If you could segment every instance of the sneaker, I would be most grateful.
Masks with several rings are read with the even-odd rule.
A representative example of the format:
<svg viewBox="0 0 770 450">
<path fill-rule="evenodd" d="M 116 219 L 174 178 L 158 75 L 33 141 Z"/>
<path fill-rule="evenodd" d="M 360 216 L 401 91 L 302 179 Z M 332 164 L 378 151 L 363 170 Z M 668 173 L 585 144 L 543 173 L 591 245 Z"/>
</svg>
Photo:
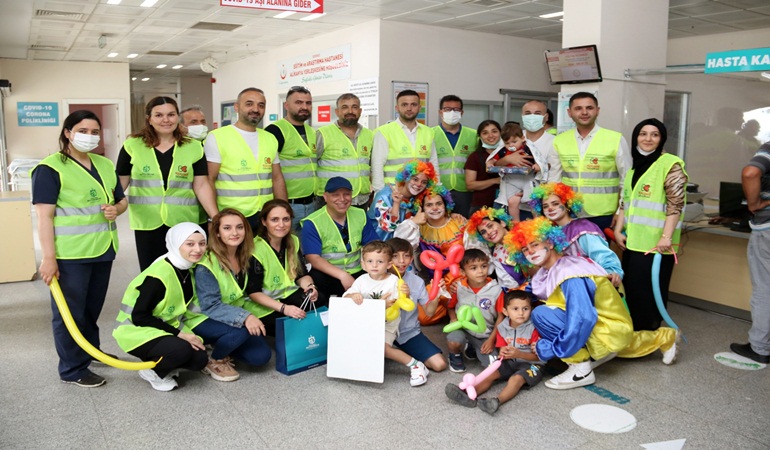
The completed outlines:
<svg viewBox="0 0 770 450">
<path fill-rule="evenodd" d="M 163 378 L 159 377 L 155 371 L 151 369 L 146 369 L 144 370 L 139 370 L 138 373 L 141 378 L 147 381 L 151 384 L 152 388 L 158 391 L 167 392 L 172 390 L 178 386 L 177 382 L 169 375 Z"/>
<path fill-rule="evenodd" d="M 427 378 L 429 374 L 429 370 L 425 366 L 423 362 L 417 361 L 416 364 L 411 366 L 411 370 L 410 385 L 413 387 L 421 386 L 427 382 Z"/>
<path fill-rule="evenodd" d="M 466 372 L 466 368 L 464 364 L 463 358 L 461 354 L 452 354 L 450 353 L 448 358 L 450 371 L 456 373 L 462 373 Z"/>
<path fill-rule="evenodd" d="M 598 360 L 591 360 L 591 369 L 596 369 L 596 368 L 613 359 L 617 356 L 617 352 L 613 352 Z"/>
<path fill-rule="evenodd" d="M 770 364 L 770 355 L 761 355 L 755 352 L 751 347 L 750 343 L 742 344 L 732 343 L 730 346 L 731 351 L 739 355 L 750 359 L 759 363 L 766 364 Z"/>
<path fill-rule="evenodd" d="M 665 365 L 669 365 L 673 364 L 676 360 L 678 354 L 679 348 L 679 344 L 681 337 L 681 332 L 677 329 L 674 342 L 668 350 L 662 351 L 663 356 L 662 361 Z"/>
<path fill-rule="evenodd" d="M 500 404 L 499 399 L 495 397 L 496 398 L 482 398 L 478 399 L 477 404 L 478 408 L 487 413 L 493 415 L 499 408 Z"/>
<path fill-rule="evenodd" d="M 174 369 L 166 376 L 168 377 L 175 378 L 175 379 L 179 377 L 180 371 L 180 369 Z"/>
<path fill-rule="evenodd" d="M 445 393 L 450 400 L 457 404 L 465 407 L 472 408 L 477 405 L 477 400 L 471 400 L 468 396 L 466 392 L 461 389 L 457 385 L 449 383 L 445 388 Z"/>
<path fill-rule="evenodd" d="M 595 376 L 592 370 L 590 361 L 585 361 L 585 362 L 574 364 L 570 364 L 567 370 L 561 374 L 552 378 L 545 382 L 545 386 L 552 389 L 562 390 L 575 388 L 590 385 L 595 383 Z"/>
<path fill-rule="evenodd" d="M 89 372 L 89 374 L 77 380 L 72 381 L 70 380 L 60 380 L 66 384 L 74 384 L 81 387 L 92 388 L 98 387 L 103 385 L 106 383 L 106 379 L 92 372 Z"/>
<path fill-rule="evenodd" d="M 466 343 L 466 345 L 463 352 L 463 356 L 469 361 L 476 360 L 477 356 L 475 348 Z"/>
<path fill-rule="evenodd" d="M 210 375 L 214 379 L 218 381 L 229 382 L 238 380 L 240 377 L 239 373 L 234 369 L 234 365 L 230 357 L 226 357 L 221 360 L 210 359 L 206 366 L 202 371 L 202 373 Z"/>
</svg>

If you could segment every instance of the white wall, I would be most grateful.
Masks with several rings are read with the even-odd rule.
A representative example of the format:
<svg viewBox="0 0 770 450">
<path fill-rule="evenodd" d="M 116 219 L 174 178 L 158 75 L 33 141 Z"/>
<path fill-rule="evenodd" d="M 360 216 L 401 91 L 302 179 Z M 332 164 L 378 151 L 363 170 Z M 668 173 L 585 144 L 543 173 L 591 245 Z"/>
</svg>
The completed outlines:
<svg viewBox="0 0 770 450">
<path fill-rule="evenodd" d="M 212 90 L 211 77 L 181 77 L 181 94 L 179 100 L 180 111 L 194 105 L 200 105 L 210 127 L 213 115 L 212 98 Z"/>
<path fill-rule="evenodd" d="M 348 44 L 351 44 L 351 80 L 374 78 L 378 76 L 380 66 L 379 51 L 380 22 L 376 20 L 316 37 L 312 39 L 292 44 L 242 60 L 224 64 L 213 76 L 217 81 L 212 86 L 213 108 L 213 122 L 221 122 L 221 102 L 234 100 L 239 92 L 248 87 L 257 87 L 266 92 L 267 106 L 263 125 L 269 124 L 269 114 L 280 114 L 282 106 L 279 102 L 279 94 L 285 94 L 288 89 L 284 86 L 279 87 L 278 66 L 280 61 L 303 55 L 309 55 L 323 50 Z M 343 94 L 348 91 L 348 80 L 306 84 L 314 97 Z"/>
<path fill-rule="evenodd" d="M 770 44 L 770 28 L 754 30 L 682 38 L 668 40 L 667 65 L 700 64 L 705 64 L 706 53 L 732 50 L 765 47 Z M 770 20 L 767 25 L 770 27 Z"/>
<path fill-rule="evenodd" d="M 8 154 L 8 161 L 18 158 L 42 158 L 58 150 L 58 138 L 62 124 L 67 115 L 67 110 L 63 104 L 63 99 L 76 99 L 81 103 L 90 103 L 87 99 L 123 99 L 126 106 L 130 104 L 130 90 L 129 65 L 125 63 L 105 63 L 15 60 L 11 59 L 0 59 L 0 72 L 3 78 L 12 81 L 12 95 L 4 100 L 4 108 Z M 59 102 L 59 127 L 17 127 L 17 102 Z M 129 114 L 125 113 L 125 130 L 130 129 Z"/>
</svg>

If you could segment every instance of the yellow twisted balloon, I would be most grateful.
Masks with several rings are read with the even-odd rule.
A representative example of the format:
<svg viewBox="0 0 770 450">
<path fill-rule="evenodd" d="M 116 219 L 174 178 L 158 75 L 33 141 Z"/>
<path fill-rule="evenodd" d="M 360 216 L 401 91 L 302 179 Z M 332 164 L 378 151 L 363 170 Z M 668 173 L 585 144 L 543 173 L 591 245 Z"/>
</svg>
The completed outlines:
<svg viewBox="0 0 770 450">
<path fill-rule="evenodd" d="M 131 362 L 118 359 L 105 354 L 91 344 L 82 334 L 78 328 L 72 316 L 62 292 L 57 278 L 53 277 L 49 287 L 67 329 L 77 344 L 90 355 L 105 364 L 114 367 L 125 370 L 142 370 L 154 368 L 160 361 L 138 362 Z"/>
<path fill-rule="evenodd" d="M 386 321 L 392 321 L 398 318 L 400 314 L 400 310 L 411 311 L 415 309 L 415 303 L 406 295 L 400 289 L 404 282 L 399 271 L 394 265 L 393 267 L 399 277 L 398 286 L 398 297 L 393 305 L 387 308 L 386 313 Z"/>
</svg>

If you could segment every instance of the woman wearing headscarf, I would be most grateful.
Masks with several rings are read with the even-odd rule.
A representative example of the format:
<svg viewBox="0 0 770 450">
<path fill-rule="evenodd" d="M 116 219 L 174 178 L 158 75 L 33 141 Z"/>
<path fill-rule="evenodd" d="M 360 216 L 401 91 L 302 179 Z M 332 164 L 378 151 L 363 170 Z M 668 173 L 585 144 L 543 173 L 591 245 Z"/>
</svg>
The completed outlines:
<svg viewBox="0 0 770 450">
<path fill-rule="evenodd" d="M 193 273 L 192 268 L 206 253 L 206 234 L 198 224 L 184 222 L 171 227 L 166 235 L 166 254 L 159 258 L 130 283 L 123 297 L 121 308 L 117 317 L 118 325 L 112 333 L 122 350 L 144 361 L 161 361 L 152 369 L 140 370 L 139 375 L 157 391 L 169 391 L 177 387 L 176 377 L 180 368 L 195 371 L 199 371 L 206 367 L 208 359 L 202 339 L 193 333 L 185 317 L 188 307 L 195 297 Z"/>
<path fill-rule="evenodd" d="M 656 330 L 660 325 L 662 318 L 656 306 L 651 281 L 654 255 L 659 252 L 662 256 L 659 279 L 663 304 L 667 305 L 669 285 L 679 242 L 685 202 L 685 189 L 688 179 L 682 159 L 663 151 L 667 136 L 665 125 L 657 119 L 651 118 L 638 123 L 632 133 L 632 149 L 633 165 L 626 175 L 623 190 L 623 199 L 614 231 L 617 244 L 623 249 L 622 267 L 625 273 L 623 281 L 626 292 L 626 298 L 635 330 Z"/>
</svg>

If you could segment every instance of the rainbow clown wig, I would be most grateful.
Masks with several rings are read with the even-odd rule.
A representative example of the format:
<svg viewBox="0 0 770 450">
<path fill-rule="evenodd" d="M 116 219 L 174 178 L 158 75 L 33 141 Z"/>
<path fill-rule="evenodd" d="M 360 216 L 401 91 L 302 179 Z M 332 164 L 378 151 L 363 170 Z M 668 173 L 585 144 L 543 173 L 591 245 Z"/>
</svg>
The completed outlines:
<svg viewBox="0 0 770 450">
<path fill-rule="evenodd" d="M 583 209 L 583 203 L 582 194 L 575 192 L 568 186 L 560 182 L 550 182 L 539 186 L 533 189 L 530 198 L 529 204 L 533 210 L 539 215 L 543 215 L 543 209 L 542 207 L 543 201 L 552 195 L 556 195 L 575 218 Z"/>
<path fill-rule="evenodd" d="M 510 228 L 513 222 L 512 217 L 506 213 L 504 209 L 493 209 L 486 206 L 472 214 L 468 221 L 466 231 L 470 237 L 473 237 L 482 242 L 487 242 L 478 232 L 478 228 L 485 219 L 502 222 L 506 229 Z"/>
<path fill-rule="evenodd" d="M 434 185 L 438 184 L 437 174 L 434 166 L 429 162 L 420 161 L 415 159 L 405 163 L 402 170 L 396 174 L 396 181 L 399 183 L 404 183 L 416 175 L 422 173 L 426 175 L 428 179 L 428 188 Z"/>
<path fill-rule="evenodd" d="M 422 203 L 429 196 L 437 195 L 441 197 L 444 203 L 447 215 L 454 210 L 455 204 L 449 191 L 443 184 L 435 184 L 437 185 L 430 186 L 424 191 L 424 195 L 422 198 Z"/>
<path fill-rule="evenodd" d="M 541 216 L 536 218 L 520 222 L 515 225 L 512 230 L 507 233 L 504 239 L 504 244 L 509 254 L 510 259 L 523 266 L 532 266 L 523 254 L 523 249 L 529 244 L 533 242 L 551 242 L 554 246 L 554 250 L 560 253 L 568 246 L 568 241 L 561 227 L 554 224 L 544 216 Z"/>
</svg>

